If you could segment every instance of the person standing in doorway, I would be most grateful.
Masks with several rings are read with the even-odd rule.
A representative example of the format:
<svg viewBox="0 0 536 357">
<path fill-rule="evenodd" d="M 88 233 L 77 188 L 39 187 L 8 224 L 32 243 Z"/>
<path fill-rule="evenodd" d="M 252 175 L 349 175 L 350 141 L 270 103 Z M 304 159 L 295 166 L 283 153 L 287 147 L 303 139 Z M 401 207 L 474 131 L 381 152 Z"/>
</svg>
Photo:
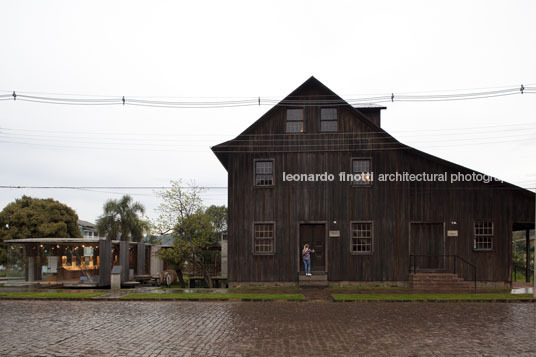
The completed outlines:
<svg viewBox="0 0 536 357">
<path fill-rule="evenodd" d="M 313 250 L 309 248 L 309 244 L 305 244 L 303 249 L 302 251 L 302 255 L 305 268 L 305 275 L 307 276 L 311 276 L 311 258 L 310 254 L 315 252 Z"/>
</svg>

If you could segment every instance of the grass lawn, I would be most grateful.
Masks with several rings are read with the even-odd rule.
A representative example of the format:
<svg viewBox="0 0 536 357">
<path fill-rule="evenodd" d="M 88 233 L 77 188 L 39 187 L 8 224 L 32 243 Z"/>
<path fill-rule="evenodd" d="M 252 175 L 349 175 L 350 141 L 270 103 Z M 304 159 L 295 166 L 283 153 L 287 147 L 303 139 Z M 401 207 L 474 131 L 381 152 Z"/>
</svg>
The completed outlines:
<svg viewBox="0 0 536 357">
<path fill-rule="evenodd" d="M 303 300 L 304 298 L 302 294 L 238 294 L 216 293 L 181 293 L 173 294 L 175 293 L 165 294 L 143 293 L 134 293 L 120 297 L 126 299 L 130 298 L 141 299 L 227 299 L 240 299 L 263 300 Z"/>
<path fill-rule="evenodd" d="M 206 291 L 222 290 L 233 291 L 258 290 L 268 290 L 272 291 L 277 290 L 283 290 L 283 291 L 287 290 L 298 291 L 300 287 L 292 286 L 287 287 L 279 286 L 246 286 L 230 288 L 191 288 L 185 287 L 187 288 L 182 288 L 177 285 L 173 285 L 170 287 L 160 287 L 161 290 L 182 290 L 197 291 L 201 292 Z"/>
<path fill-rule="evenodd" d="M 328 289 L 331 290 L 409 290 L 411 289 L 406 287 L 386 286 L 329 286 Z"/>
<path fill-rule="evenodd" d="M 237 291 L 244 290 L 294 290 L 298 291 L 300 287 L 294 286 L 244 286 L 239 286 L 241 287 L 227 288 L 227 290 Z"/>
<path fill-rule="evenodd" d="M 409 300 L 413 301 L 436 300 L 501 300 L 505 299 L 509 300 L 524 299 L 531 299 L 533 294 L 520 294 L 498 293 L 472 294 L 337 294 L 335 293 L 331 296 L 337 301 L 370 301 L 393 300 Z"/>
<path fill-rule="evenodd" d="M 64 299 L 73 298 L 85 298 L 83 299 L 90 298 L 104 295 L 107 294 L 103 292 L 101 293 L 81 293 L 59 292 L 0 292 L 0 299 L 3 298 L 44 298 L 48 299 L 52 298 L 60 298 Z"/>
</svg>

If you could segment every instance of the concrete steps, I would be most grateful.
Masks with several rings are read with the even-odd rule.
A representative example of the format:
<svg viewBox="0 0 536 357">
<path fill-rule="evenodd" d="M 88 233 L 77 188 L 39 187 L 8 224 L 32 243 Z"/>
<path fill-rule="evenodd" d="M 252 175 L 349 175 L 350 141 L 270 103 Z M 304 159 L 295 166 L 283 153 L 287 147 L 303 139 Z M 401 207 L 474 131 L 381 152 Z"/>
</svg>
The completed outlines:
<svg viewBox="0 0 536 357">
<path fill-rule="evenodd" d="M 474 289 L 473 285 L 454 274 L 449 273 L 425 272 L 420 272 L 409 275 L 409 287 L 415 290 L 428 291 L 470 291 Z"/>
<path fill-rule="evenodd" d="M 326 287 L 328 286 L 328 282 L 327 273 L 321 272 L 312 272 L 313 276 L 305 276 L 304 274 L 300 273 L 299 278 L 299 286 L 302 287 Z"/>
</svg>

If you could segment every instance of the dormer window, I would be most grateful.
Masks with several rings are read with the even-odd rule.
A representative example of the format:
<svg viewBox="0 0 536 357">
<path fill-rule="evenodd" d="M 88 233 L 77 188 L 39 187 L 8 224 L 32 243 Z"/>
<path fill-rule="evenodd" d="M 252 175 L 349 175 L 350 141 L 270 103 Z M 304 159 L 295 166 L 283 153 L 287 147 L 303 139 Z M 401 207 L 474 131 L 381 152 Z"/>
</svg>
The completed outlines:
<svg viewBox="0 0 536 357">
<path fill-rule="evenodd" d="M 287 109 L 286 130 L 287 133 L 301 133 L 304 131 L 303 112 L 303 108 L 293 108 L 291 109 Z"/>
<path fill-rule="evenodd" d="M 322 108 L 320 109 L 320 113 L 321 127 L 320 125 L 321 132 L 337 132 L 338 130 L 337 119 L 337 108 Z"/>
</svg>

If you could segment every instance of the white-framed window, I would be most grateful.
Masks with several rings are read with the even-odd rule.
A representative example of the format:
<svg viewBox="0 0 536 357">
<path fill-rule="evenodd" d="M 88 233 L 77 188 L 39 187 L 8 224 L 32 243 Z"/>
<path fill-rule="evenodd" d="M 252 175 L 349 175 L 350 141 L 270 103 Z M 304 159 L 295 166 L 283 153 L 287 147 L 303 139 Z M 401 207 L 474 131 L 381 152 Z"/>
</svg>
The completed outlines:
<svg viewBox="0 0 536 357">
<path fill-rule="evenodd" d="M 269 255 L 275 253 L 275 222 L 255 222 L 253 225 L 253 254 L 262 255 Z"/>
<path fill-rule="evenodd" d="M 286 133 L 302 133 L 304 130 L 304 117 L 303 108 L 289 108 L 286 112 Z"/>
<path fill-rule="evenodd" d="M 373 222 L 367 221 L 359 221 L 357 222 L 351 222 L 351 245 L 350 250 L 352 254 L 371 254 L 373 250 Z"/>
<path fill-rule="evenodd" d="M 370 186 L 372 183 L 372 162 L 371 158 L 352 158 L 352 173 L 354 176 L 353 185 L 360 186 Z"/>
<path fill-rule="evenodd" d="M 474 247 L 473 245 L 474 250 L 483 251 L 489 251 L 493 249 L 493 245 L 494 229 L 492 221 L 475 221 L 474 224 Z"/>
<path fill-rule="evenodd" d="M 255 174 L 255 186 L 273 186 L 274 184 L 273 164 L 273 160 L 254 160 Z"/>
<path fill-rule="evenodd" d="M 338 117 L 337 108 L 320 108 L 320 132 L 338 132 L 338 123 L 337 125 Z"/>
</svg>

